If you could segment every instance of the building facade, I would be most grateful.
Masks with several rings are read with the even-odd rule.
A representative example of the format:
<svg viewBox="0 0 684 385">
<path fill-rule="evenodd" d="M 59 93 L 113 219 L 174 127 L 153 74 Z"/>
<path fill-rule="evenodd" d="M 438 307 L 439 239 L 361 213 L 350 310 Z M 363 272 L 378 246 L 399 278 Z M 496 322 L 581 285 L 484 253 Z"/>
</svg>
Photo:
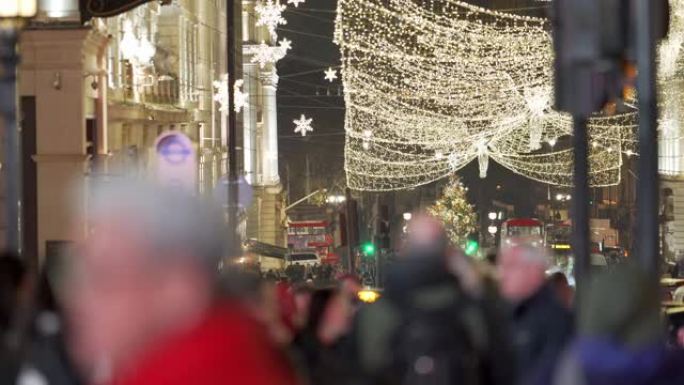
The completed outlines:
<svg viewBox="0 0 684 385">
<path fill-rule="evenodd" d="M 153 1 L 117 16 L 82 23 L 78 0 L 43 0 L 39 17 L 22 33 L 20 50 L 22 57 L 19 85 L 24 160 L 23 167 L 22 231 L 25 255 L 42 259 L 69 242 L 83 238 L 88 232 L 88 223 L 73 223 L 87 212 L 89 182 L 97 178 L 115 178 L 121 175 L 151 177 L 155 171 L 155 141 L 160 134 L 171 131 L 182 132 L 193 141 L 197 155 L 197 193 L 211 195 L 219 179 L 225 175 L 228 155 L 226 107 L 221 102 L 219 85 L 226 80 L 226 2 L 219 0 L 175 0 L 166 5 Z M 242 237 L 277 246 L 285 246 L 285 229 L 281 220 L 282 190 L 278 174 L 278 145 L 275 97 L 277 78 L 275 67 L 279 55 L 273 55 L 264 63 L 252 63 L 252 57 L 263 51 L 263 45 L 274 46 L 277 39 L 265 26 L 258 27 L 254 1 L 243 1 L 240 33 L 244 35 L 244 56 L 238 60 L 240 69 L 233 75 L 244 80 L 243 90 L 248 98 L 238 118 L 239 131 L 238 146 L 240 169 L 255 190 L 254 204 L 243 214 Z"/>
</svg>

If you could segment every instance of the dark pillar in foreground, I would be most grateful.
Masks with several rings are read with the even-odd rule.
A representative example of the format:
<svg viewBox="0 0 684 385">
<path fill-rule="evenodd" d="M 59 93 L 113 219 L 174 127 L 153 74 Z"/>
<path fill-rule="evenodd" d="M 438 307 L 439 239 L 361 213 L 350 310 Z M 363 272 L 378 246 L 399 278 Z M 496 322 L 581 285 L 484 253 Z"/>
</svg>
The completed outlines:
<svg viewBox="0 0 684 385">
<path fill-rule="evenodd" d="M 235 110 L 235 103 L 233 90 L 237 75 L 237 62 L 238 48 L 236 18 L 237 17 L 235 0 L 226 0 L 227 59 L 228 87 L 228 111 L 227 115 L 228 141 L 228 165 L 227 169 L 228 175 L 227 219 L 228 225 L 228 248 L 227 252 L 229 257 L 238 257 L 241 253 L 241 241 L 238 232 L 238 176 L 237 131 L 237 113 Z"/>
<path fill-rule="evenodd" d="M 656 19 L 654 12 L 659 11 L 650 0 L 634 0 L 634 5 L 636 21 L 636 54 L 638 70 L 637 91 L 639 102 L 639 150 L 640 156 L 638 161 L 639 181 L 637 185 L 637 233 L 635 239 L 637 247 L 637 257 L 641 265 L 654 275 L 658 275 L 660 259 L 659 238 L 659 185 L 658 164 L 657 101 L 656 88 L 655 47 L 657 39 L 654 23 Z"/>
<path fill-rule="evenodd" d="M 575 259 L 574 263 L 575 277 L 578 291 L 585 282 L 588 277 L 590 262 L 589 254 L 590 250 L 589 209 L 589 205 L 590 199 L 588 174 L 589 170 L 588 157 L 587 117 L 577 116 L 572 119 L 574 125 L 573 134 L 574 167 L 573 182 L 574 186 L 572 204 L 572 223 L 573 227 L 572 246 L 574 251 Z"/>
<path fill-rule="evenodd" d="M 21 251 L 20 213 L 19 208 L 21 193 L 21 168 L 20 137 L 17 121 L 17 94 L 16 77 L 18 58 L 16 48 L 18 33 L 16 29 L 0 27 L 0 114 L 4 123 L 4 157 L 2 167 L 4 175 L 4 185 L 5 215 L 7 243 L 7 250 L 18 253 Z"/>
</svg>

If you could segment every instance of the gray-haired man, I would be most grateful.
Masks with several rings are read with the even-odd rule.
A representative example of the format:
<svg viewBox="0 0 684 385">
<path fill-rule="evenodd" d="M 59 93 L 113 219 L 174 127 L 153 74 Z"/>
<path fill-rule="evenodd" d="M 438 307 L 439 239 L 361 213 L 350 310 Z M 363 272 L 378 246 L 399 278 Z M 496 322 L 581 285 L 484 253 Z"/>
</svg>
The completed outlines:
<svg viewBox="0 0 684 385">
<path fill-rule="evenodd" d="M 551 370 L 554 363 L 572 334 L 572 318 L 570 313 L 564 308 L 547 282 L 545 272 L 548 266 L 547 257 L 543 249 L 525 243 L 505 248 L 500 252 L 498 268 L 501 294 L 512 305 L 513 335 L 513 342 L 517 355 L 517 364 L 520 384 L 533 383 L 544 370 Z"/>
</svg>

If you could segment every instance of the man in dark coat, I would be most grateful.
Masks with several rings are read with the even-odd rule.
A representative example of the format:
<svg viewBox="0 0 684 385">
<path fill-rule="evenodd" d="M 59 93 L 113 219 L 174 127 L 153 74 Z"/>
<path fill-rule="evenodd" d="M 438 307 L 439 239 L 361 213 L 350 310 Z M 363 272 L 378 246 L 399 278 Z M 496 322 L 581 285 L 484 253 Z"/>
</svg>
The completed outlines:
<svg viewBox="0 0 684 385">
<path fill-rule="evenodd" d="M 361 370 L 375 384 L 429 383 L 434 384 L 512 384 L 513 377 L 510 367 L 511 357 L 493 354 L 507 351 L 499 346 L 494 346 L 486 311 L 462 289 L 456 276 L 450 272 L 447 264 L 448 242 L 442 226 L 432 218 L 418 216 L 412 220 L 407 247 L 401 254 L 401 258 L 388 269 L 385 291 L 380 301 L 361 310 L 357 320 L 354 337 L 357 344 Z"/>
<path fill-rule="evenodd" d="M 499 258 L 500 289 L 502 294 L 512 305 L 512 329 L 513 341 L 517 354 L 518 379 L 521 384 L 533 383 L 539 375 L 552 366 L 572 335 L 572 317 L 569 311 L 560 303 L 556 294 L 547 283 L 545 273 L 547 265 L 547 256 L 541 248 L 522 243 L 518 245 L 504 248 Z"/>
</svg>

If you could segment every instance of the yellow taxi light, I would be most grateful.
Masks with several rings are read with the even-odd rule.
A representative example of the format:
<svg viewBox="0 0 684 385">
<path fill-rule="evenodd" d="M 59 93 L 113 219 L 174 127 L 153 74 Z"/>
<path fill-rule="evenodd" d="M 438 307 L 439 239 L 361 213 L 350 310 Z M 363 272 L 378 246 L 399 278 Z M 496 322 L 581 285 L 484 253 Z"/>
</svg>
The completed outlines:
<svg viewBox="0 0 684 385">
<path fill-rule="evenodd" d="M 360 290 L 357 295 L 359 299 L 360 300 L 365 303 L 373 303 L 377 301 L 380 297 L 380 293 L 370 290 Z"/>
</svg>

